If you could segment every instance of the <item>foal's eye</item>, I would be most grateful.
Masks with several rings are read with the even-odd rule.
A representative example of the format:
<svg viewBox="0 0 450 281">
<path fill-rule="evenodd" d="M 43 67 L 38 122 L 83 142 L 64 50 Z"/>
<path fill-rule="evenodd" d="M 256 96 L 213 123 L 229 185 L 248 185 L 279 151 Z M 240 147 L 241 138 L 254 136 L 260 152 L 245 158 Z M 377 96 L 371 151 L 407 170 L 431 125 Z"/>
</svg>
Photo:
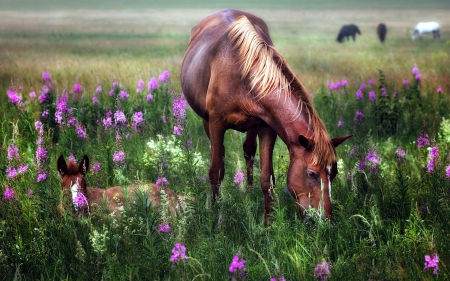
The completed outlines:
<svg viewBox="0 0 450 281">
<path fill-rule="evenodd" d="M 316 179 L 318 178 L 319 174 L 316 172 L 311 170 L 307 170 L 307 174 L 309 178 Z"/>
</svg>

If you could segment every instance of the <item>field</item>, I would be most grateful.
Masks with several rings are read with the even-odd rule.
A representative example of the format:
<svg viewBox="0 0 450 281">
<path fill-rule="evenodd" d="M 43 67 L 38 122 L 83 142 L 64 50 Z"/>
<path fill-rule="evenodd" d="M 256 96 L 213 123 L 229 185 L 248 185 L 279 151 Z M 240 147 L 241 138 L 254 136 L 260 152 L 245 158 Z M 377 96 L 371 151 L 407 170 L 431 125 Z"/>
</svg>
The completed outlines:
<svg viewBox="0 0 450 281">
<path fill-rule="evenodd" d="M 241 280 L 244 276 L 228 271 L 234 256 L 245 259 L 245 277 L 249 280 L 298 280 L 445 280 L 450 278 L 450 107 L 450 4 L 446 1 L 288 1 L 167 1 L 160 3 L 136 0 L 126 4 L 121 1 L 38 1 L 0 1 L 0 140 L 0 280 Z M 219 203 L 212 207 L 208 182 L 209 146 L 200 118 L 187 107 L 181 110 L 187 117 L 180 117 L 175 105 L 181 105 L 180 69 L 192 26 L 212 12 L 225 7 L 245 9 L 263 18 L 268 24 L 274 44 L 312 95 L 314 105 L 332 137 L 350 134 L 355 135 L 338 149 L 339 173 L 333 184 L 333 223 L 316 218 L 315 224 L 302 222 L 292 199 L 285 192 L 289 153 L 281 140 L 277 141 L 275 153 L 276 205 L 271 227 L 263 226 L 263 197 L 259 187 L 259 164 L 255 166 L 255 188 L 234 181 L 235 174 L 246 170 L 242 149 L 244 134 L 228 130 L 226 137 L 226 172 Z M 81 160 L 84 153 L 102 168 L 91 168 L 86 178 L 89 185 L 103 188 L 140 181 L 153 182 L 166 177 L 171 190 L 191 198 L 176 217 L 154 210 L 141 201 L 127 204 L 119 220 L 100 208 L 88 217 L 75 214 L 70 207 L 58 213 L 58 203 L 72 203 L 62 194 L 56 160 L 61 155 Z M 411 41 L 412 30 L 418 21 L 438 21 L 441 25 L 441 40 L 435 40 L 427 33 L 422 40 Z M 354 42 L 336 43 L 338 28 L 347 23 L 356 23 L 363 33 Z M 380 21 L 388 26 L 387 42 L 380 44 L 374 30 Z M 186 246 L 186 257 L 177 262 L 171 259 L 176 242 Z M 109 126 L 104 121 L 122 111 L 127 121 Z M 126 155 L 125 163 L 113 161 L 113 155 L 121 151 Z M 157 88 L 148 90 L 146 83 L 153 78 L 159 80 Z M 137 121 L 137 112 L 142 112 L 145 121 Z M 167 69 L 171 79 L 159 78 Z M 43 122 L 42 133 L 35 126 L 37 121 Z M 180 135 L 174 133 L 174 126 L 184 129 Z M 160 227 L 170 225 L 168 233 Z M 45 90 L 47 98 L 39 98 Z"/>
</svg>

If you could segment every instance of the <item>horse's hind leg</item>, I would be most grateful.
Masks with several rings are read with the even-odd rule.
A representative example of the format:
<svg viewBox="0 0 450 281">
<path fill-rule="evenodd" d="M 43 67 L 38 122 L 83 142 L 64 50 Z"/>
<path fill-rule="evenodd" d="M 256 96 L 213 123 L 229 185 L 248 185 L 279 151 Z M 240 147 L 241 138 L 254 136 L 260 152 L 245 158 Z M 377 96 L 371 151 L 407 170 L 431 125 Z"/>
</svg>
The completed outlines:
<svg viewBox="0 0 450 281">
<path fill-rule="evenodd" d="M 273 211 L 273 194 L 272 185 L 275 185 L 275 182 L 273 166 L 273 151 L 277 135 L 274 130 L 267 126 L 262 129 L 258 131 L 259 142 L 260 148 L 260 153 L 261 173 L 260 177 L 261 187 L 263 192 L 264 198 L 265 213 L 264 216 L 264 225 L 267 226 L 269 225 L 269 216 Z"/>
<path fill-rule="evenodd" d="M 254 157 L 256 153 L 257 145 L 256 139 L 257 135 L 256 130 L 252 129 L 252 130 L 247 131 L 245 140 L 243 145 L 244 157 L 246 161 L 247 183 L 249 187 L 253 187 L 253 175 Z"/>
</svg>

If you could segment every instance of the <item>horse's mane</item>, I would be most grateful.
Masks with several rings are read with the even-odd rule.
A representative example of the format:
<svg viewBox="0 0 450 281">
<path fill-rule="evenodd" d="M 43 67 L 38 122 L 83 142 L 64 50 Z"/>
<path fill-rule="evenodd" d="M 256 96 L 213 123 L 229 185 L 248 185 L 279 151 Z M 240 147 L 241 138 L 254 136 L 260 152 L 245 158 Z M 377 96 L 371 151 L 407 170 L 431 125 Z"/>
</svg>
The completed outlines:
<svg viewBox="0 0 450 281">
<path fill-rule="evenodd" d="M 246 16 L 242 16 L 230 26 L 228 35 L 234 47 L 238 51 L 242 64 L 242 78 L 249 77 L 251 91 L 255 92 L 255 97 L 259 100 L 274 92 L 279 96 L 282 91 L 285 95 L 285 100 L 291 93 L 297 97 L 299 102 L 298 106 L 299 114 L 303 112 L 307 115 L 308 127 L 314 132 L 313 139 L 314 144 L 312 160 L 313 165 L 318 165 L 323 169 L 332 164 L 335 159 L 335 151 L 328 133 L 322 121 L 317 114 L 313 106 L 309 93 L 292 71 L 287 62 L 277 50 L 271 45 L 270 45 L 258 34 L 253 25 Z"/>
</svg>

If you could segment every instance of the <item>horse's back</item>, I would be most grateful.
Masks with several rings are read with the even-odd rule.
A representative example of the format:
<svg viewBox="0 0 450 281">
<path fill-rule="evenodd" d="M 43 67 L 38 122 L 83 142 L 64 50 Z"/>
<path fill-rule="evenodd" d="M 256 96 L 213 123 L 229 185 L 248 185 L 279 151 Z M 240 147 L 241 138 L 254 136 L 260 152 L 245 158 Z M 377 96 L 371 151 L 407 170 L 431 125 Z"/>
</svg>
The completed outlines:
<svg viewBox="0 0 450 281">
<path fill-rule="evenodd" d="M 415 30 L 417 30 L 420 32 L 431 32 L 431 31 L 440 29 L 440 27 L 439 23 L 435 22 L 420 22 L 416 25 Z"/>
<path fill-rule="evenodd" d="M 232 9 L 225 9 L 217 12 L 205 18 L 192 28 L 190 42 L 183 61 L 181 73 L 181 81 L 183 92 L 189 104 L 194 111 L 205 120 L 209 120 L 209 115 L 206 104 L 206 95 L 210 87 L 217 87 L 217 75 L 222 76 L 223 82 L 230 81 L 230 76 L 226 69 L 233 69 L 235 76 L 240 80 L 236 57 L 232 43 L 228 37 L 228 32 L 230 27 L 235 21 L 244 16 L 251 22 L 259 34 L 264 37 L 268 44 L 273 44 L 270 40 L 268 28 L 264 21 L 258 17 L 246 12 Z"/>
</svg>

